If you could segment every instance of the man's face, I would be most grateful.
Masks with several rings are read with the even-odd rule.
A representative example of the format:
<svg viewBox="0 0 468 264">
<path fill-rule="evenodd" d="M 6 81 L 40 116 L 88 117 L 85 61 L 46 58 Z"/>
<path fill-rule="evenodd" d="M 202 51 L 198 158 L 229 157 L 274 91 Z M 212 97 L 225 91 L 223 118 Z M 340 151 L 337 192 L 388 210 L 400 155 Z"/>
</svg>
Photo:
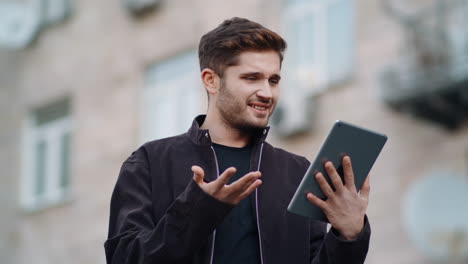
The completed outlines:
<svg viewBox="0 0 468 264">
<path fill-rule="evenodd" d="M 277 102 L 279 94 L 280 68 L 280 62 L 279 55 L 274 51 L 250 51 L 239 54 L 238 65 L 226 67 L 219 92 L 216 98 L 216 107 L 224 123 L 229 126 L 243 131 L 248 132 L 254 129 L 263 128 L 268 124 L 269 118 L 273 112 Z"/>
</svg>

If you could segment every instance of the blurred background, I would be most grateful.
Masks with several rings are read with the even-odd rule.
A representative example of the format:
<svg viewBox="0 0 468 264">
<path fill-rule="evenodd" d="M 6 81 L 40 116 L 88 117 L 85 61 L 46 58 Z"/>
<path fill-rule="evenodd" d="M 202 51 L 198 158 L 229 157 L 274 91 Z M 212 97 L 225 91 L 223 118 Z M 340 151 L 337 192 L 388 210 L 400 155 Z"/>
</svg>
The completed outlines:
<svg viewBox="0 0 468 264">
<path fill-rule="evenodd" d="M 468 54 L 468 0 L 245 0 L 227 1 L 205 0 L 184 1 L 180 0 L 0 0 L 0 263 L 105 263 L 103 244 L 107 235 L 110 196 L 123 161 L 145 141 L 185 132 L 194 116 L 206 111 L 206 96 L 200 82 L 197 50 L 200 37 L 226 19 L 235 16 L 246 17 L 279 32 L 289 44 L 282 70 L 281 99 L 271 122 L 273 128 L 269 142 L 312 159 L 335 119 L 340 119 L 384 133 L 390 138 L 371 172 L 371 195 L 368 213 L 373 230 L 367 264 L 468 263 Z"/>
</svg>

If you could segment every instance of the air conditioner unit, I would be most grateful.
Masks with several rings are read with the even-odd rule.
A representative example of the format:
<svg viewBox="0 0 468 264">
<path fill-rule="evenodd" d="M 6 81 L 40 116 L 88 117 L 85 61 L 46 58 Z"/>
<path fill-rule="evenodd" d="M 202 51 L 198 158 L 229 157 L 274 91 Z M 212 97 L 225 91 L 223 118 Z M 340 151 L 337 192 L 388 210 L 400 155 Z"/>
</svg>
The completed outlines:
<svg viewBox="0 0 468 264">
<path fill-rule="evenodd" d="M 315 119 L 316 105 L 316 100 L 314 96 L 310 96 L 295 94 L 287 95 L 286 93 L 280 100 L 271 119 L 271 124 L 277 134 L 284 137 L 289 137 L 309 131 L 311 129 Z"/>
<path fill-rule="evenodd" d="M 26 47 L 36 38 L 40 31 L 49 25 L 61 22 L 71 15 L 72 7 L 72 0 L 33 0 L 25 2 L 0 2 L 0 46 L 17 49 Z"/>
<path fill-rule="evenodd" d="M 154 8 L 158 5 L 160 4 L 161 0 L 123 0 L 125 6 L 132 14 L 137 15 L 146 12 L 146 11 Z"/>
</svg>

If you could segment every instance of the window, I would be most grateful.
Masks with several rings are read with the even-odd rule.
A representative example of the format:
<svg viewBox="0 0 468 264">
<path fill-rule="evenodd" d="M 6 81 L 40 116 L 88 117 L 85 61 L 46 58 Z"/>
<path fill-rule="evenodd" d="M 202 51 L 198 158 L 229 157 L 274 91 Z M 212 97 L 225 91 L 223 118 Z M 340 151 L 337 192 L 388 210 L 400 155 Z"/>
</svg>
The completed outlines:
<svg viewBox="0 0 468 264">
<path fill-rule="evenodd" d="M 141 14 L 145 12 L 146 11 L 150 10 L 160 4 L 161 0 L 124 0 L 123 2 L 125 7 L 132 13 L 135 15 Z"/>
<path fill-rule="evenodd" d="M 187 131 L 200 108 L 200 87 L 198 58 L 195 52 L 188 52 L 149 67 L 146 73 L 145 80 L 145 87 L 143 93 L 143 112 L 141 136 L 142 142 L 176 135 Z"/>
<path fill-rule="evenodd" d="M 349 78 L 353 68 L 354 52 L 354 17 L 354 0 L 288 0 L 283 28 L 284 34 L 289 46 L 286 54 L 284 70 L 289 83 L 309 94 L 319 92 L 325 88 Z"/>
<path fill-rule="evenodd" d="M 21 199 L 23 208 L 30 210 L 35 210 L 49 206 L 67 200 L 70 188 L 71 134 L 70 107 L 68 100 L 63 100 L 42 108 L 35 110 L 27 122 L 24 137 L 24 171 L 22 185 L 22 195 Z"/>
<path fill-rule="evenodd" d="M 354 16 L 354 0 L 288 0 L 282 26 L 282 32 L 288 44 L 282 69 L 283 73 L 282 88 L 283 93 L 273 117 L 272 122 L 281 136 L 290 136 L 310 130 L 315 117 L 314 113 L 316 108 L 314 100 L 315 96 L 327 88 L 348 79 L 352 73 L 354 60 L 354 28 L 353 24 Z"/>
<path fill-rule="evenodd" d="M 62 22 L 71 15 L 73 0 L 42 0 L 26 1 L 22 1 L 0 1 L 0 45 L 10 48 L 23 48 L 29 45 L 37 36 L 40 32 L 50 25 Z"/>
</svg>

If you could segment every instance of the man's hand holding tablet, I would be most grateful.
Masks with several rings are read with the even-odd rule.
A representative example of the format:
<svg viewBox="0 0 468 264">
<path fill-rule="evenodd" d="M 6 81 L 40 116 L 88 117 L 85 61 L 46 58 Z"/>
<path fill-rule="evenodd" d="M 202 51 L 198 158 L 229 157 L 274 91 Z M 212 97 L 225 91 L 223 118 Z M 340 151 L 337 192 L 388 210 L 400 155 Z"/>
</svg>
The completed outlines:
<svg viewBox="0 0 468 264">
<path fill-rule="evenodd" d="M 384 145 L 387 139 L 385 135 L 341 121 L 336 121 L 314 160 L 305 174 L 288 207 L 288 211 L 317 220 L 328 222 L 346 239 L 350 240 L 356 237 L 362 230 L 369 198 L 370 184 L 367 176 Z"/>
<path fill-rule="evenodd" d="M 307 195 L 307 199 L 318 207 L 323 211 L 330 223 L 345 239 L 350 240 L 354 239 L 361 231 L 364 225 L 364 221 L 365 213 L 367 208 L 370 189 L 369 177 L 367 176 L 359 192 L 356 189 L 350 156 L 346 156 L 342 159 L 344 179 L 344 183 L 333 165 L 333 163 L 329 161 L 325 163 L 325 169 L 331 180 L 335 190 L 335 192 L 326 180 L 323 174 L 319 172 L 315 175 L 316 179 L 327 199 L 323 200 L 309 192 Z"/>
</svg>

